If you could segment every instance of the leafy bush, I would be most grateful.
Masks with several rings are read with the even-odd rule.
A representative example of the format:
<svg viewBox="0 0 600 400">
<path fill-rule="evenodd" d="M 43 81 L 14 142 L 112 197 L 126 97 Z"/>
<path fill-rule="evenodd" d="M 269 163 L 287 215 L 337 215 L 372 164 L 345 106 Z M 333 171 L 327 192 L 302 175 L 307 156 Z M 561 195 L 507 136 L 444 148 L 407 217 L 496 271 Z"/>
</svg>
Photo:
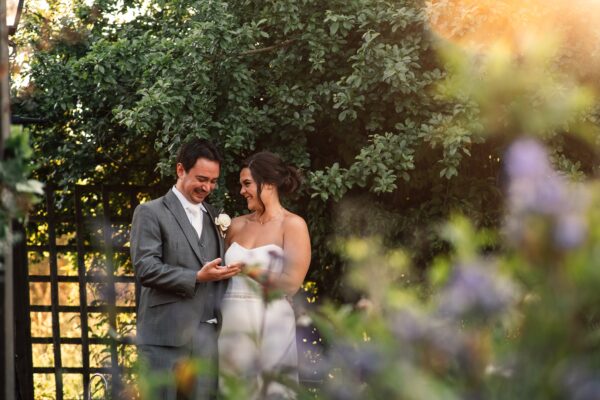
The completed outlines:
<svg viewBox="0 0 600 400">
<path fill-rule="evenodd" d="M 33 179 L 29 179 L 31 172 L 31 160 L 33 156 L 29 143 L 29 137 L 26 131 L 15 129 L 5 142 L 5 154 L 0 163 L 0 227 L 0 241 L 3 252 L 5 245 L 11 245 L 13 240 L 21 238 L 15 237 L 10 233 L 12 220 L 23 220 L 29 211 L 39 200 L 39 195 L 43 195 L 43 184 Z"/>
<path fill-rule="evenodd" d="M 543 73 L 535 83 L 549 83 L 535 118 L 527 119 L 527 107 L 539 102 L 526 98 L 490 120 L 488 111 L 500 97 L 490 97 L 486 107 L 470 90 L 488 86 L 477 71 L 456 79 L 453 64 L 438 56 L 436 48 L 447 44 L 438 34 L 453 42 L 464 33 L 481 28 L 478 17 L 490 3 L 474 9 L 464 2 L 432 2 L 428 8 L 412 1 L 357 0 L 345 1 L 286 0 L 274 2 L 232 1 L 120 2 L 105 0 L 92 4 L 75 0 L 70 11 L 60 2 L 49 2 L 49 8 L 26 14 L 20 40 L 23 49 L 30 45 L 29 64 L 22 69 L 27 86 L 20 87 L 17 108 L 20 114 L 44 117 L 48 123 L 35 127 L 32 137 L 39 164 L 35 176 L 61 185 L 84 182 L 154 184 L 172 182 L 174 150 L 189 136 L 207 137 L 216 142 L 225 154 L 222 185 L 211 201 L 233 213 L 243 212 L 242 200 L 236 196 L 239 162 L 250 153 L 267 148 L 306 171 L 306 191 L 289 205 L 308 219 L 313 239 L 314 261 L 310 275 L 320 283 L 322 294 L 340 294 L 334 282 L 343 265 L 327 246 L 331 237 L 380 230 L 388 241 L 411 246 L 415 262 L 423 267 L 446 246 L 435 237 L 435 227 L 457 209 L 484 226 L 497 226 L 502 211 L 498 188 L 499 160 L 508 139 L 489 135 L 500 131 L 525 132 L 544 121 L 561 167 L 579 174 L 592 172 L 594 163 L 590 149 L 566 133 L 577 131 L 581 121 L 595 124 L 597 114 L 593 109 L 568 121 L 546 102 L 563 76 Z M 497 88 L 500 96 L 531 82 L 505 75 Z M 339 223 L 331 223 L 347 206 L 360 210 Z M 530 126 L 507 125 L 515 112 L 531 122 Z M 515 29 L 528 25 L 535 13 L 522 14 Z M 576 60 L 563 50 L 552 60 Z M 371 221 L 388 221 L 385 232 Z M 487 17 L 502 20 L 501 8 Z M 572 27 L 564 22 L 561 31 Z M 452 89 L 461 86 L 462 94 Z"/>
</svg>

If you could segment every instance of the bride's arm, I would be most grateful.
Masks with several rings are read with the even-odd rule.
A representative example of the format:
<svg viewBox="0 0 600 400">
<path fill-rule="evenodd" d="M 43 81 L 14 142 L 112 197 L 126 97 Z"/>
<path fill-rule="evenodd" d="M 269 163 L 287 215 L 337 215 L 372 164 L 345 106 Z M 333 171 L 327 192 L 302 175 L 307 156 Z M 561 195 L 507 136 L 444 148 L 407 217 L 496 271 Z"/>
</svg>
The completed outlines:
<svg viewBox="0 0 600 400">
<path fill-rule="evenodd" d="M 311 259 L 311 249 L 309 233 L 306 223 L 300 216 L 293 215 L 285 219 L 284 225 L 284 236 L 283 240 L 284 260 L 284 266 L 281 275 L 278 277 L 276 285 L 288 294 L 291 295 L 295 294 L 303 283 L 309 267 Z"/>
</svg>

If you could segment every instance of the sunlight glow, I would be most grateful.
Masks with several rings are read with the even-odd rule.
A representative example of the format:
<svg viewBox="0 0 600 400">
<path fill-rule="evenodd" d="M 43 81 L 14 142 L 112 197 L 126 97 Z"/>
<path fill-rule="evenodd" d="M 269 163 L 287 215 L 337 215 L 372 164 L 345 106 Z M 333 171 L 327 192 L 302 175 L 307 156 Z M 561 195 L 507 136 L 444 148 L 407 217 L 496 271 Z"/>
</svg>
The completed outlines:
<svg viewBox="0 0 600 400">
<path fill-rule="evenodd" d="M 582 47 L 588 50 L 599 47 L 600 39 L 600 0 L 533 0 L 529 1 L 515 0 L 431 0 L 426 3 L 430 25 L 434 32 L 444 39 L 474 50 L 484 50 L 495 43 L 501 42 L 517 53 L 531 45 L 532 39 L 552 37 L 559 38 L 570 46 Z"/>
<path fill-rule="evenodd" d="M 550 60 L 561 70 L 583 82 L 595 85 L 600 81 L 600 0 L 532 0 L 528 1 L 508 0 L 430 0 L 425 4 L 431 30 L 444 41 L 456 45 L 469 52 L 483 56 L 504 52 L 508 58 L 516 61 L 529 58 Z"/>
</svg>

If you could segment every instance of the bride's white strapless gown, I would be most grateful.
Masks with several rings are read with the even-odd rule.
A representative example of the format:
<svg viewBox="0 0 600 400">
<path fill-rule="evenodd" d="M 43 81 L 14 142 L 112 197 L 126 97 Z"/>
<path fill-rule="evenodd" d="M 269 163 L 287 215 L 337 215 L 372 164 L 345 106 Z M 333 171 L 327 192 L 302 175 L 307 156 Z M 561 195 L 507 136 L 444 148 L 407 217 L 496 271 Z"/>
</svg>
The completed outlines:
<svg viewBox="0 0 600 400">
<path fill-rule="evenodd" d="M 219 367 L 224 374 L 244 379 L 251 386 L 256 397 L 265 390 L 268 397 L 285 398 L 294 398 L 294 393 L 287 387 L 276 382 L 270 382 L 267 388 L 263 388 L 264 382 L 260 375 L 264 372 L 282 377 L 285 381 L 298 383 L 298 360 L 296 344 L 296 326 L 294 312 L 288 300 L 283 297 L 264 303 L 261 284 L 246 276 L 241 274 L 232 278 L 221 305 L 222 325 L 218 341 L 219 353 Z M 283 268 L 283 248 L 273 244 L 248 249 L 235 242 L 228 248 L 224 258 L 227 264 L 240 261 L 251 267 L 255 267 L 277 273 Z"/>
</svg>

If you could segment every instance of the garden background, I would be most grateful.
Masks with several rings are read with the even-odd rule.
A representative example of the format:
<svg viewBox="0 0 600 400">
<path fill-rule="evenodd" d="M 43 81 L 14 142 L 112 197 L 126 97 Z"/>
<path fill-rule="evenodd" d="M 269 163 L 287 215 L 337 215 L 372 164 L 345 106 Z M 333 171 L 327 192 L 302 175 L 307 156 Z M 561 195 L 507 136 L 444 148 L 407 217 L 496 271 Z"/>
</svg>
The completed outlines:
<svg viewBox="0 0 600 400">
<path fill-rule="evenodd" d="M 598 330 L 593 284 L 598 283 L 598 228 L 594 221 L 594 179 L 598 172 L 598 101 L 600 54 L 600 5 L 594 1 L 462 1 L 302 0 L 253 1 L 30 1 L 15 39 L 19 49 L 12 65 L 12 113 L 39 121 L 13 134 L 13 153 L 3 163 L 18 165 L 14 171 L 4 168 L 3 185 L 29 200 L 32 190 L 17 187 L 30 178 L 70 191 L 77 185 L 134 185 L 167 189 L 174 181 L 173 153 L 188 136 L 206 137 L 216 143 L 225 155 L 220 185 L 210 202 L 232 214 L 244 213 L 242 198 L 237 195 L 239 162 L 251 153 L 268 148 L 302 169 L 307 180 L 301 193 L 286 204 L 308 221 L 314 254 L 305 290 L 310 301 L 298 300 L 309 310 L 329 343 L 326 363 L 330 376 L 319 396 L 335 398 L 422 398 L 424 392 L 437 397 L 512 398 L 580 398 L 569 392 L 572 381 L 598 384 Z M 457 323 L 422 322 L 418 345 L 384 322 L 396 321 L 400 311 L 437 318 L 439 305 L 464 265 L 478 264 L 487 274 L 467 294 L 506 274 L 517 289 L 496 307 L 477 308 L 493 297 L 495 284 L 473 304 L 485 317 L 457 314 Z M 528 187 L 560 194 L 548 208 L 538 194 L 520 194 L 532 204 L 523 208 L 510 189 L 516 177 L 505 161 L 508 146 L 522 136 L 535 137 L 547 147 L 548 158 L 533 144 L 524 159 L 543 166 Z M 455 349 L 444 349 L 433 334 L 449 327 L 457 336 Z M 31 284 L 30 302 L 49 300 L 49 285 Z M 31 315 L 36 335 L 47 333 L 48 321 L 43 315 Z M 52 373 L 35 381 L 37 394 L 52 389 Z M 77 398 L 82 391 L 82 382 L 64 386 L 65 398 Z M 335 352 L 338 341 L 357 352 L 348 361 Z M 529 213 L 539 217 L 524 232 L 509 221 L 527 221 Z M 80 293 L 61 290 L 62 302 L 79 301 Z M 57 236 L 67 244 L 75 240 L 67 226 Z M 56 196 L 57 206 L 69 210 L 69 197 Z M 545 303 L 550 293 L 561 293 L 559 305 Z M 27 209 L 30 201 L 16 202 L 6 210 Z M 34 350 L 37 362 L 43 363 L 47 349 Z M 76 265 L 66 257 L 59 265 L 67 271 Z M 403 354 L 403 345 L 421 349 L 418 354 Z M 540 371 L 533 374 L 517 374 L 524 365 Z M 586 190 L 570 189 L 564 181 L 578 182 Z M 40 206 L 31 212 L 41 219 L 47 211 Z M 30 268 L 45 257 L 31 254 Z M 358 370 L 338 370 L 339 365 L 357 365 Z M 93 194 L 88 200 L 91 216 L 95 211 Z M 525 361 L 514 354 L 529 348 Z M 547 307 L 557 311 L 553 317 L 545 314 Z M 569 194 L 583 204 L 568 203 Z M 33 245 L 38 238 L 34 233 L 27 238 Z M 348 381 L 366 383 L 357 389 Z M 462 300 L 444 298 L 449 305 Z"/>
</svg>

